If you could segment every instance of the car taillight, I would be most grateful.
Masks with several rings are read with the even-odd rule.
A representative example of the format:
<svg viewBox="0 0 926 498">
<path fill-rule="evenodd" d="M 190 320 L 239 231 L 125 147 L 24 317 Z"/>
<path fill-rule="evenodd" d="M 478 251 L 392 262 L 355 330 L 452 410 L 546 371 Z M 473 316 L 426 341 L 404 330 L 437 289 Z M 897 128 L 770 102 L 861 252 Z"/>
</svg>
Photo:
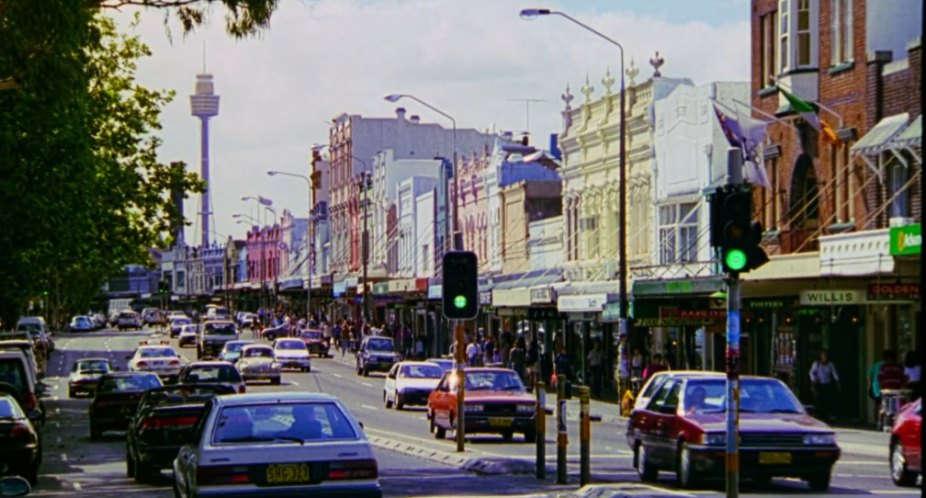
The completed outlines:
<svg viewBox="0 0 926 498">
<path fill-rule="evenodd" d="M 178 360 L 171 360 L 169 363 L 170 366 L 178 366 L 180 365 L 180 361 Z"/>
<path fill-rule="evenodd" d="M 245 484 L 250 482 L 248 466 L 207 466 L 197 467 L 197 472 L 196 476 L 197 484 L 202 485 L 239 484 Z"/>
<path fill-rule="evenodd" d="M 142 424 L 142 429 L 172 428 L 188 426 L 192 426 L 195 425 L 198 419 L 196 416 L 186 416 L 182 417 L 177 417 L 155 418 L 145 420 Z"/>
<path fill-rule="evenodd" d="M 24 410 L 28 413 L 32 412 L 38 409 L 38 399 L 34 393 L 28 393 L 25 397 Z"/>
<path fill-rule="evenodd" d="M 25 422 L 16 422 L 11 428 L 9 437 L 14 440 L 30 442 L 35 442 L 35 434 Z"/>
<path fill-rule="evenodd" d="M 376 460 L 371 459 L 367 460 L 357 460 L 337 462 L 331 462 L 329 466 L 328 480 L 334 480 L 369 479 L 374 479 L 378 477 L 378 468 Z"/>
<path fill-rule="evenodd" d="M 240 394 L 244 394 L 246 391 L 246 387 L 244 384 L 240 384 L 238 388 L 238 393 Z"/>
<path fill-rule="evenodd" d="M 140 361 L 136 363 L 136 367 L 139 368 L 144 368 L 148 366 L 148 363 L 144 361 Z"/>
</svg>

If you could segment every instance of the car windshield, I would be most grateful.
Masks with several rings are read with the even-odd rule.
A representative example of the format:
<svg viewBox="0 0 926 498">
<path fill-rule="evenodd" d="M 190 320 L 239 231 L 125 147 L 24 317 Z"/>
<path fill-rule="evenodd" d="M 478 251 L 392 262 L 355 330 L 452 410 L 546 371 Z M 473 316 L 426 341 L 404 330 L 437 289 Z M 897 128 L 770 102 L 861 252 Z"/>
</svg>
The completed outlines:
<svg viewBox="0 0 926 498">
<path fill-rule="evenodd" d="M 513 371 L 508 371 L 501 370 L 497 371 L 486 371 L 466 372 L 466 390 L 500 390 L 523 391 L 524 387 L 518 375 Z"/>
<path fill-rule="evenodd" d="M 78 364 L 78 371 L 81 373 L 105 373 L 110 371 L 110 367 L 109 363 L 103 360 L 95 360 L 91 361 L 83 361 Z"/>
<path fill-rule="evenodd" d="M 278 403 L 242 406 L 232 406 L 223 408 L 216 419 L 213 442 L 219 444 L 243 444 L 255 442 L 289 444 L 310 441 L 338 439 L 357 439 L 357 434 L 347 416 L 336 403 L 329 402 L 302 402 L 298 403 Z"/>
<path fill-rule="evenodd" d="M 740 387 L 740 413 L 805 413 L 799 402 L 788 388 L 778 380 L 772 379 L 742 379 Z M 686 386 L 683 401 L 686 412 L 691 413 L 718 413 L 726 411 L 726 381 L 722 379 L 696 379 L 688 382 Z"/>
<path fill-rule="evenodd" d="M 162 384 L 156 375 L 134 375 L 132 376 L 110 377 L 102 380 L 97 391 L 99 393 L 125 392 L 137 392 L 157 387 L 161 387 Z"/>
<path fill-rule="evenodd" d="M 369 350 L 376 351 L 393 351 L 393 343 L 392 339 L 388 338 L 373 338 L 368 340 L 367 346 Z"/>
<path fill-rule="evenodd" d="M 139 351 L 139 356 L 143 358 L 173 357 L 178 355 L 172 348 L 146 348 Z"/>
<path fill-rule="evenodd" d="M 399 377 L 410 378 L 421 378 L 438 379 L 443 375 L 443 371 L 439 366 L 433 365 L 404 365 L 400 368 Z"/>
<path fill-rule="evenodd" d="M 270 348 L 246 348 L 242 350 L 242 356 L 251 358 L 258 357 L 273 357 L 273 352 Z"/>
<path fill-rule="evenodd" d="M 227 343 L 225 348 L 227 353 L 228 352 L 230 353 L 235 352 L 240 352 L 244 346 L 248 345 L 250 343 L 237 343 L 233 342 L 231 343 Z"/>
<path fill-rule="evenodd" d="M 241 377 L 236 368 L 222 365 L 224 366 L 201 366 L 191 367 L 184 377 L 183 382 L 187 383 L 210 382 L 241 382 Z"/>
<path fill-rule="evenodd" d="M 228 386 L 216 385 L 210 386 L 181 384 L 176 386 L 167 387 L 149 391 L 145 403 L 148 405 L 172 405 L 202 402 L 217 395 L 234 393 L 234 389 Z"/>
<path fill-rule="evenodd" d="M 287 340 L 278 342 L 276 349 L 297 350 L 305 350 L 305 345 L 302 341 L 294 340 Z"/>
<path fill-rule="evenodd" d="M 320 331 L 304 331 L 301 333 L 301 337 L 307 339 L 322 339 L 323 335 Z"/>
<path fill-rule="evenodd" d="M 236 335 L 236 330 L 235 325 L 229 322 L 227 323 L 207 323 L 204 327 L 204 331 L 206 335 Z"/>
</svg>

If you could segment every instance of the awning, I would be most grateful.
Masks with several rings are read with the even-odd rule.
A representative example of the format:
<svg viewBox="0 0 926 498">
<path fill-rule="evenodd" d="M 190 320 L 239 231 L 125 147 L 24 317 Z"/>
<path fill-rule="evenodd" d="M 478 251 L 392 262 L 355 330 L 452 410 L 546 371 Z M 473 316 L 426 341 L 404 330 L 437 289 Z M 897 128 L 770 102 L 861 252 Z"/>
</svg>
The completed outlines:
<svg viewBox="0 0 926 498">
<path fill-rule="evenodd" d="M 892 140 L 892 144 L 897 148 L 905 150 L 914 157 L 917 163 L 922 164 L 921 152 L 916 149 L 921 149 L 922 145 L 922 115 L 920 115 L 902 132 Z"/>
<path fill-rule="evenodd" d="M 899 136 L 909 121 L 909 113 L 900 113 L 882 119 L 857 142 L 851 147 L 851 151 L 854 156 L 862 158 L 873 172 L 883 180 L 883 176 L 879 165 L 870 158 L 878 156 L 882 153 L 890 150 L 892 146 L 891 142 L 895 137 Z"/>
<path fill-rule="evenodd" d="M 531 290 L 528 288 L 502 289 L 495 288 L 492 294 L 492 306 L 497 307 L 529 307 L 531 304 Z"/>
<path fill-rule="evenodd" d="M 562 278 L 562 270 L 559 268 L 550 268 L 552 269 L 540 270 L 506 276 L 494 279 L 494 290 L 526 288 L 559 282 Z"/>
</svg>

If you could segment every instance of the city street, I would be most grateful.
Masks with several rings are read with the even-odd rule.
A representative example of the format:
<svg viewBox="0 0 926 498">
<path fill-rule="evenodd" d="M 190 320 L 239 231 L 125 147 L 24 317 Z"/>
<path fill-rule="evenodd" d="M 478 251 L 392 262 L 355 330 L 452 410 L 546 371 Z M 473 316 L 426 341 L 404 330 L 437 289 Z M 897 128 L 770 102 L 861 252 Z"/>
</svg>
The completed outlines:
<svg viewBox="0 0 926 498">
<path fill-rule="evenodd" d="M 382 407 L 382 374 L 359 378 L 353 368 L 353 356 L 336 354 L 334 359 L 313 359 L 312 373 L 285 372 L 281 386 L 248 385 L 249 391 L 278 390 L 325 391 L 338 396 L 364 425 L 368 436 L 377 449 L 381 482 L 386 496 L 553 496 L 578 490 L 578 406 L 576 400 L 569 401 L 569 485 L 555 485 L 556 448 L 552 417 L 548 417 L 547 442 L 547 480 L 538 482 L 533 475 L 534 445 L 521 442 L 519 435 L 509 444 L 497 436 L 476 436 L 467 441 L 465 454 L 457 453 L 453 439 L 438 441 L 428 431 L 424 407 L 398 411 Z M 158 485 L 138 485 L 125 476 L 125 439 L 117 434 L 98 442 L 90 442 L 87 418 L 88 399 L 67 399 L 67 372 L 75 358 L 104 355 L 124 370 L 125 360 L 140 340 L 160 336 L 150 329 L 139 332 L 117 332 L 109 329 L 85 334 L 59 334 L 45 382 L 50 386 L 45 402 L 48 412 L 48 429 L 44 436 L 45 455 L 35 496 L 106 496 L 159 497 L 171 495 L 169 472 Z M 840 430 L 838 439 L 843 450 L 829 494 L 846 496 L 869 495 L 919 496 L 919 489 L 898 488 L 890 481 L 886 461 L 887 434 L 856 430 Z M 612 412 L 615 407 L 594 402 L 592 412 L 603 420 L 592 424 L 592 482 L 603 484 L 639 483 L 624 437 L 624 426 Z M 675 488 L 674 473 L 661 473 L 657 486 L 635 491 L 643 497 L 666 493 L 675 496 L 722 496 L 724 487 L 720 481 L 703 490 L 684 492 Z M 744 494 L 813 496 L 802 482 L 776 478 L 768 488 L 754 490 L 748 482 L 742 484 Z M 180 350 L 187 360 L 195 359 L 195 349 L 188 347 Z"/>
</svg>

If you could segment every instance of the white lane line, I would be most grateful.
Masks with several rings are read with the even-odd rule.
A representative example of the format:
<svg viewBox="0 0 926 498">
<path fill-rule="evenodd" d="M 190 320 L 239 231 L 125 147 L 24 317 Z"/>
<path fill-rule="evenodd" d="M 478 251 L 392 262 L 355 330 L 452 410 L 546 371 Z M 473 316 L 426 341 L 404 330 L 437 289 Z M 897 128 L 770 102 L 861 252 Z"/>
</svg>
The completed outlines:
<svg viewBox="0 0 926 498">
<path fill-rule="evenodd" d="M 361 382 L 362 385 L 366 387 L 372 387 L 374 386 L 370 383 L 366 382 Z"/>
<path fill-rule="evenodd" d="M 335 373 L 330 374 L 334 377 L 338 378 L 342 378 L 343 376 L 341 374 Z"/>
<path fill-rule="evenodd" d="M 883 490 L 868 490 L 866 491 L 872 494 L 897 495 L 901 495 L 908 494 L 912 491 L 909 490 L 897 489 L 887 489 Z"/>
<path fill-rule="evenodd" d="M 377 411 L 378 409 L 379 408 L 369 405 L 365 404 L 361 404 L 361 407 L 372 411 Z"/>
<path fill-rule="evenodd" d="M 82 487 L 80 483 L 76 481 L 73 484 L 74 489 L 77 491 L 81 491 L 82 489 Z"/>
<path fill-rule="evenodd" d="M 875 460 L 876 461 L 837 461 L 837 465 L 880 465 L 884 463 L 883 461 L 879 461 Z"/>
<path fill-rule="evenodd" d="M 61 453 L 61 458 L 62 462 L 67 462 L 68 460 L 67 454 L 65 453 Z"/>
<path fill-rule="evenodd" d="M 299 386 L 300 385 L 299 382 L 295 381 L 291 381 L 290 383 L 295 386 Z"/>
</svg>

